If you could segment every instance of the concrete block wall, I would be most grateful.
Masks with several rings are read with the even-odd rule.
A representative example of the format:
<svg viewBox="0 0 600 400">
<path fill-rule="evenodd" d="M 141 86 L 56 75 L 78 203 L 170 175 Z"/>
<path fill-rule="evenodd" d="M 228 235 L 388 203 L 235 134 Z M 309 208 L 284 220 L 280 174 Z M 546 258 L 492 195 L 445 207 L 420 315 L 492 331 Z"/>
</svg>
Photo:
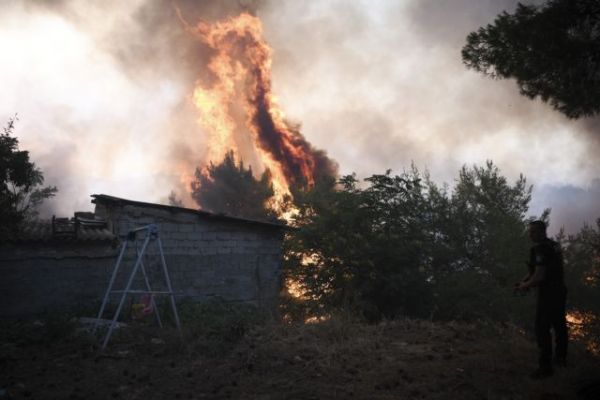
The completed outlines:
<svg viewBox="0 0 600 400">
<path fill-rule="evenodd" d="M 275 306 L 281 288 L 282 230 L 272 226 L 215 218 L 207 218 L 196 214 L 129 205 L 109 211 L 97 209 L 97 213 L 105 213 L 110 219 L 116 233 L 123 236 L 132 229 L 152 223 L 157 225 L 173 288 L 182 297 L 203 300 L 213 298 L 219 298 L 227 301 L 252 303 L 258 306 L 271 308 Z M 148 270 L 152 272 L 152 285 L 163 283 L 163 275 L 159 265 L 158 246 L 151 240 L 146 252 L 149 263 Z M 132 250 L 128 251 L 123 265 L 133 266 L 136 251 Z M 137 245 L 141 248 L 145 234 L 140 232 Z M 117 280 L 122 282 L 123 276 Z"/>
<path fill-rule="evenodd" d="M 109 220 L 109 225 L 116 234 L 124 235 L 131 229 L 152 223 L 157 224 L 173 288 L 179 299 L 205 300 L 217 298 L 227 301 L 251 303 L 269 310 L 275 310 L 281 286 L 282 241 L 283 231 L 277 227 L 228 219 L 207 217 L 194 213 L 128 205 L 108 208 L 97 204 L 96 214 Z M 101 300 L 106 289 L 121 246 L 104 242 L 100 243 L 26 244 L 0 245 L 0 318 L 31 315 L 46 311 L 63 310 Z M 153 290 L 165 290 L 164 277 L 155 241 L 150 243 L 144 262 Z M 136 258 L 134 246 L 129 246 L 116 281 L 115 289 L 123 289 Z M 139 272 L 133 288 L 142 289 L 146 287 Z M 140 249 L 144 234 L 138 234 L 138 241 Z M 118 298 L 113 294 L 113 302 Z"/>
<path fill-rule="evenodd" d="M 25 244 L 0 246 L 0 318 L 28 316 L 48 311 L 69 310 L 88 305 L 100 298 L 106 288 L 106 278 L 112 269 L 117 249 L 108 243 L 84 244 Z"/>
</svg>

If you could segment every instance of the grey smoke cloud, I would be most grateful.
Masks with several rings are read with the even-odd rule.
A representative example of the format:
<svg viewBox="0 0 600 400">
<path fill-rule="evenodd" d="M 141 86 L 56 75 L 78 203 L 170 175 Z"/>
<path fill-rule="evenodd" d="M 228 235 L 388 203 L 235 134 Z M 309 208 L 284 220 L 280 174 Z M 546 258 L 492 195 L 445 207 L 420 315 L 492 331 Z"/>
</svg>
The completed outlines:
<svg viewBox="0 0 600 400">
<path fill-rule="evenodd" d="M 0 118 L 6 119 L 16 111 L 22 119 L 17 128 L 22 147 L 28 149 L 45 174 L 46 183 L 60 187 L 58 196 L 46 203 L 42 213 L 67 215 L 78 209 L 90 209 L 89 193 L 101 192 L 153 201 L 164 201 L 172 188 L 190 204 L 187 185 L 179 180 L 182 169 L 191 176 L 195 167 L 203 163 L 206 137 L 197 123 L 198 116 L 189 100 L 195 82 L 205 74 L 209 51 L 187 31 L 177 12 L 178 7 L 184 20 L 193 25 L 200 19 L 215 20 L 244 11 L 255 12 L 255 1 L 204 1 L 178 0 L 81 2 L 73 0 L 52 1 L 33 0 L 28 2 L 10 2 L 0 12 L 0 21 L 4 22 L 0 44 L 5 59 L 0 66 L 0 78 L 8 83 L 0 96 Z"/>
<path fill-rule="evenodd" d="M 247 10 L 262 18 L 266 39 L 273 48 L 273 89 L 287 117 L 302 124 L 302 131 L 309 141 L 339 162 L 342 173 L 354 172 L 363 177 L 390 168 L 399 172 L 412 162 L 429 169 L 434 180 L 452 183 L 461 165 L 493 161 L 512 179 L 522 172 L 536 188 L 531 212 L 536 214 L 551 206 L 557 224 L 572 190 L 577 191 L 576 201 L 587 205 L 581 215 L 591 221 L 597 217 L 598 196 L 589 188 L 599 175 L 599 119 L 570 121 L 539 101 L 530 101 L 519 95 L 515 82 L 491 80 L 463 67 L 459 54 L 467 33 L 492 21 L 501 10 L 513 11 L 517 0 L 292 1 L 175 1 L 186 21 L 215 20 Z M 16 133 L 46 174 L 48 183 L 59 186 L 59 196 L 49 205 L 52 211 L 66 216 L 76 209 L 89 209 L 89 193 L 101 192 L 148 201 L 164 201 L 172 188 L 182 197 L 187 188 L 178 180 L 182 169 L 193 173 L 193 168 L 205 160 L 206 137 L 197 123 L 198 115 L 188 100 L 196 80 L 209 78 L 205 65 L 211 53 L 186 32 L 169 0 L 146 0 L 89 2 L 31 0 L 27 2 L 11 1 L 0 12 L 0 79 L 5 83 L 0 95 L 0 121 L 18 111 L 21 117 Z M 555 188 L 570 187 L 571 192 Z"/>
<path fill-rule="evenodd" d="M 543 185 L 535 190 L 533 194 L 532 207 L 537 209 L 546 208 L 551 208 L 551 223 L 549 227 L 549 232 L 556 233 L 563 227 L 567 233 L 572 233 L 576 232 L 585 224 L 596 226 L 594 216 L 600 219 L 600 179 L 594 179 L 589 186 L 582 187 L 570 185 Z"/>
<path fill-rule="evenodd" d="M 283 4 L 273 1 L 260 10 L 267 29 L 267 38 L 275 50 L 274 75 L 275 89 L 285 110 L 303 123 L 305 134 L 319 146 L 327 148 L 346 173 L 354 171 L 363 176 L 391 168 L 399 172 L 413 161 L 419 166 L 428 167 L 434 180 L 452 183 L 463 164 L 483 163 L 491 158 L 507 176 L 515 180 L 522 171 L 536 188 L 546 185 L 585 187 L 600 174 L 596 141 L 595 122 L 590 120 L 570 121 L 540 101 L 531 101 L 519 95 L 516 85 L 513 81 L 495 81 L 468 70 L 462 65 L 460 51 L 468 33 L 494 20 L 498 12 L 514 10 L 518 1 L 443 0 L 413 0 L 401 2 L 287 2 Z M 561 194 L 538 190 L 530 212 L 537 215 L 554 203 Z M 596 203 L 593 197 L 586 191 L 581 200 Z M 554 207 L 552 217 L 560 215 L 559 207 Z M 595 218 L 592 208 L 587 218 Z"/>
<path fill-rule="evenodd" d="M 492 23 L 496 16 L 505 11 L 510 13 L 516 9 L 518 3 L 540 5 L 546 0 L 529 0 L 525 1 L 513 0 L 420 0 L 411 2 L 409 6 L 401 11 L 408 12 L 408 16 L 413 23 L 414 31 L 431 45 L 458 46 L 462 47 L 467 34 L 482 26 Z"/>
</svg>

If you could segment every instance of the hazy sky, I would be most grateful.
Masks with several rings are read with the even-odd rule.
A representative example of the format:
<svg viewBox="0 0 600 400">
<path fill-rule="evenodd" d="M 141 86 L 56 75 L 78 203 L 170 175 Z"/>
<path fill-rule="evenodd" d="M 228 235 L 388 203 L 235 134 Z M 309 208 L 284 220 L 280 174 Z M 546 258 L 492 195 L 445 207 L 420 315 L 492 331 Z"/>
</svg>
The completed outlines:
<svg viewBox="0 0 600 400">
<path fill-rule="evenodd" d="M 468 33 L 492 21 L 501 10 L 513 11 L 518 1 L 506 0 L 306 1 L 175 1 L 190 24 L 200 18 L 214 20 L 249 9 L 263 20 L 266 39 L 273 49 L 273 82 L 278 101 L 289 119 L 301 123 L 304 136 L 339 162 L 341 173 L 356 172 L 361 178 L 390 168 L 399 173 L 413 161 L 419 168 L 428 168 L 434 181 L 453 183 L 462 164 L 481 164 L 491 158 L 512 181 L 522 172 L 535 187 L 531 212 L 538 215 L 544 207 L 552 207 L 552 229 L 564 225 L 572 231 L 600 216 L 600 119 L 568 120 L 547 105 L 521 97 L 514 81 L 494 81 L 463 67 L 459 53 Z M 102 193 L 144 201 L 164 201 L 171 189 L 180 189 L 178 170 L 203 163 L 206 137 L 197 123 L 198 116 L 189 102 L 195 80 L 206 73 L 207 52 L 185 32 L 169 0 L 90 1 L 4 1 L 0 13 L 0 122 L 18 112 L 20 120 L 15 132 L 36 163 L 42 168 L 49 184 L 59 185 L 59 195 L 47 205 L 60 216 L 91 209 L 89 194 Z"/>
</svg>

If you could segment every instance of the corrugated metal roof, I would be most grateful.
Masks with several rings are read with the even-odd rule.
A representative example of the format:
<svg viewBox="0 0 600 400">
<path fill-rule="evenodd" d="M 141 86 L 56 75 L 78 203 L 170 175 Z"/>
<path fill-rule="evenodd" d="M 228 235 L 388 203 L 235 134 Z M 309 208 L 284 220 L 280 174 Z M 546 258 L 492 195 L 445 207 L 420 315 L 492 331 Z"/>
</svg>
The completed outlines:
<svg viewBox="0 0 600 400">
<path fill-rule="evenodd" d="M 161 209 L 169 210 L 175 212 L 180 212 L 191 213 L 211 219 L 219 219 L 252 224 L 256 224 L 284 229 L 292 229 L 291 227 L 281 222 L 258 220 L 251 219 L 224 214 L 217 214 L 202 210 L 152 203 L 148 203 L 120 198 L 103 194 L 94 194 L 90 196 L 93 198 L 92 203 L 109 203 L 125 205 L 129 204 L 137 206 Z"/>
</svg>

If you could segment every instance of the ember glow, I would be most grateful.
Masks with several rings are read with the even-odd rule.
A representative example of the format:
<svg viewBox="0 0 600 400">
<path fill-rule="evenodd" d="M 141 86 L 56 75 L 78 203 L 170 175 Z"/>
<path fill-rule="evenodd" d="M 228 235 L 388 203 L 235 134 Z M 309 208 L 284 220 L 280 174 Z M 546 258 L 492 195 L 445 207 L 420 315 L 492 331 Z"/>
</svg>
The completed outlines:
<svg viewBox="0 0 600 400">
<path fill-rule="evenodd" d="M 569 336 L 573 339 L 584 342 L 587 350 L 595 355 L 600 355 L 600 344 L 598 336 L 594 334 L 594 327 L 597 326 L 597 318 L 592 312 L 584 312 L 576 310 L 572 310 L 565 314 L 569 329 Z"/>
<path fill-rule="evenodd" d="M 262 36 L 262 25 L 258 18 L 247 13 L 212 24 L 201 22 L 193 31 L 201 41 L 215 51 L 207 67 L 212 74 L 208 82 L 198 82 L 193 94 L 193 101 L 200 113 L 199 123 L 209 132 L 207 161 L 216 163 L 223 159 L 226 152 L 232 149 L 236 155 L 259 170 L 267 168 L 272 172 L 275 194 L 279 198 L 288 193 L 291 186 L 311 187 L 320 176 L 336 174 L 337 166 L 323 151 L 317 150 L 306 140 L 295 126 L 285 120 L 283 111 L 279 109 L 272 92 L 271 73 L 271 51 Z"/>
</svg>

